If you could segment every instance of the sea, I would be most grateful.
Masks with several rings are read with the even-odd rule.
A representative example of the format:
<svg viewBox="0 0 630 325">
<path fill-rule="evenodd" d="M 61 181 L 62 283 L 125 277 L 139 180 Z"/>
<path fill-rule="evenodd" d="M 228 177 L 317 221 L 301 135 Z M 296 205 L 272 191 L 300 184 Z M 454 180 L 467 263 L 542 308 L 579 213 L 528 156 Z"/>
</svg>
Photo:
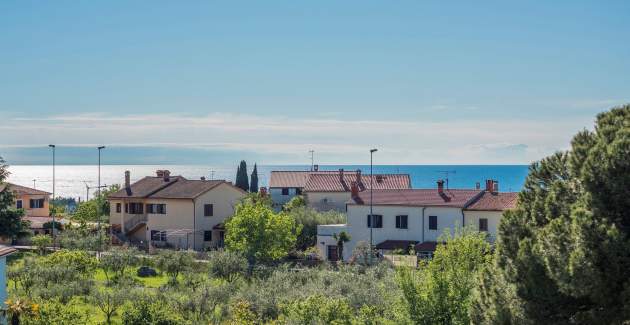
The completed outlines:
<svg viewBox="0 0 630 325">
<path fill-rule="evenodd" d="M 483 186 L 485 179 L 493 179 L 499 181 L 499 191 L 520 191 L 523 185 L 528 172 L 528 165 L 373 165 L 373 173 L 405 173 L 410 175 L 413 188 L 435 188 L 437 180 L 443 179 L 448 181 L 449 188 L 475 188 L 477 181 Z M 155 170 L 166 169 L 170 171 L 172 175 L 180 175 L 190 179 L 199 179 L 203 177 L 210 179 L 222 179 L 234 182 L 237 166 L 168 165 L 102 165 L 100 169 L 101 185 L 120 184 L 124 182 L 124 171 L 130 171 L 132 182 L 146 176 L 155 175 Z M 87 196 L 91 197 L 97 190 L 99 170 L 98 165 L 56 165 L 55 170 L 55 196 L 72 198 L 84 200 Z M 53 182 L 53 169 L 51 165 L 13 165 L 9 167 L 10 174 L 8 182 L 52 192 Z M 276 170 L 310 170 L 311 165 L 258 165 L 259 186 L 268 186 L 270 172 Z M 370 165 L 319 165 L 319 170 L 338 170 L 342 168 L 347 171 L 360 169 L 365 175 L 370 173 Z M 253 166 L 248 166 L 248 172 L 251 173 Z"/>
</svg>

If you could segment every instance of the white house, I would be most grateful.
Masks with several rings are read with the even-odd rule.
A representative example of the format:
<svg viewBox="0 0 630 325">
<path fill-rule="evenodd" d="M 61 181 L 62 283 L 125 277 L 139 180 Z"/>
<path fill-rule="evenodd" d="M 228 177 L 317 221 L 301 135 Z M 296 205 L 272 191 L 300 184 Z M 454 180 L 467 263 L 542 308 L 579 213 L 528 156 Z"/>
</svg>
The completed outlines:
<svg viewBox="0 0 630 325">
<path fill-rule="evenodd" d="M 351 197 L 352 184 L 356 184 L 359 192 L 365 191 L 371 188 L 378 189 L 407 189 L 411 188 L 410 178 L 408 174 L 385 174 L 363 175 L 361 170 L 347 171 L 341 169 L 337 171 L 271 171 L 269 190 L 274 206 L 278 209 L 297 195 L 304 195 L 309 206 L 320 211 L 334 210 L 346 212 L 346 204 Z"/>
<path fill-rule="evenodd" d="M 119 191 L 111 194 L 107 197 L 110 204 L 110 223 L 118 241 L 126 241 L 145 244 L 150 243 L 156 246 L 168 246 L 176 248 L 191 248 L 197 250 L 222 247 L 225 233 L 223 222 L 234 213 L 234 209 L 239 200 L 247 195 L 244 191 L 228 182 L 221 180 L 190 180 L 180 176 L 171 176 L 169 170 L 158 170 L 155 176 L 144 177 L 131 185 L 129 171 L 125 172 L 125 186 Z"/>
<path fill-rule="evenodd" d="M 0 246 L 0 309 L 6 307 L 4 302 L 8 299 L 7 288 L 7 281 L 8 283 L 6 272 L 7 268 L 6 257 L 11 254 L 15 252 L 16 250 L 10 247 Z M 0 324 L 4 324 L 5 319 L 4 321 L 0 313 Z"/>
<path fill-rule="evenodd" d="M 336 260 L 336 242 L 332 235 L 345 230 L 352 239 L 344 245 L 343 260 L 351 259 L 353 250 L 359 241 L 370 242 L 370 230 L 372 230 L 372 242 L 376 248 L 384 253 L 396 249 L 414 249 L 417 253 L 430 255 L 434 251 L 439 237 L 448 229 L 452 231 L 458 226 L 471 225 L 482 231 L 488 231 L 490 239 L 495 238 L 497 227 L 503 210 L 512 208 L 516 205 L 517 193 L 499 193 L 495 181 L 488 181 L 485 190 L 457 189 L 444 189 L 442 180 L 435 189 L 374 190 L 372 194 L 373 212 L 370 216 L 370 191 L 354 191 L 352 197 L 347 203 L 347 225 L 323 225 L 318 227 L 318 247 L 322 256 L 328 259 Z"/>
</svg>

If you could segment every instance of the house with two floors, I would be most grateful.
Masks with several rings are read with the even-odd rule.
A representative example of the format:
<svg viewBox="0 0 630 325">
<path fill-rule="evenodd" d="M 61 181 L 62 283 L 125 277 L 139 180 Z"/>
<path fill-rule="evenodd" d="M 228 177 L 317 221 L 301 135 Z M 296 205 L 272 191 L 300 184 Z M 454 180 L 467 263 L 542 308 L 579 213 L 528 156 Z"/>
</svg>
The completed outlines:
<svg viewBox="0 0 630 325">
<path fill-rule="evenodd" d="M 47 234 L 50 232 L 50 228 L 45 228 L 44 225 L 52 221 L 52 216 L 51 218 L 49 208 L 51 197 L 51 193 L 33 188 L 11 183 L 5 183 L 0 186 L 0 191 L 4 190 L 5 188 L 13 192 L 14 196 L 13 209 L 21 209 L 24 213 L 22 219 L 30 222 L 30 229 L 35 235 L 40 234 Z"/>
<path fill-rule="evenodd" d="M 171 176 L 169 170 L 157 170 L 155 176 L 147 176 L 133 183 L 130 182 L 130 171 L 125 172 L 125 182 L 122 189 L 107 196 L 110 207 L 110 223 L 116 242 L 129 242 L 142 245 L 152 245 L 156 247 L 168 247 L 201 250 L 222 247 L 225 234 L 223 223 L 227 218 L 233 215 L 235 206 L 247 193 L 225 180 L 192 180 L 179 176 Z"/>
<path fill-rule="evenodd" d="M 406 174 L 384 174 L 364 175 L 361 170 L 351 171 L 340 169 L 336 171 L 272 171 L 269 184 L 269 190 L 274 206 L 278 209 L 297 195 L 304 195 L 309 206 L 320 211 L 336 210 L 342 212 L 346 212 L 346 204 L 351 197 L 352 184 L 356 184 L 357 190 L 363 192 L 373 187 L 376 190 L 411 189 L 410 175 Z"/>
<path fill-rule="evenodd" d="M 347 224 L 318 226 L 318 246 L 321 256 L 330 260 L 344 259 L 349 260 L 358 242 L 370 243 L 370 229 L 372 233 L 372 242 L 377 250 L 386 253 L 396 249 L 408 250 L 412 248 L 418 254 L 430 256 L 435 249 L 440 236 L 446 231 L 451 231 L 463 225 L 488 233 L 488 238 L 491 242 L 496 238 L 497 228 L 504 210 L 514 208 L 517 201 L 517 193 L 500 193 L 496 182 L 488 179 L 485 189 L 444 189 L 444 181 L 439 181 L 436 189 L 401 189 L 397 190 L 375 189 L 371 196 L 369 191 L 360 191 L 355 188 L 352 192 L 351 199 L 347 201 Z M 337 243 L 333 236 L 344 230 L 352 239 L 344 245 L 343 256 L 337 256 Z M 373 213 L 369 214 L 371 202 Z"/>
</svg>

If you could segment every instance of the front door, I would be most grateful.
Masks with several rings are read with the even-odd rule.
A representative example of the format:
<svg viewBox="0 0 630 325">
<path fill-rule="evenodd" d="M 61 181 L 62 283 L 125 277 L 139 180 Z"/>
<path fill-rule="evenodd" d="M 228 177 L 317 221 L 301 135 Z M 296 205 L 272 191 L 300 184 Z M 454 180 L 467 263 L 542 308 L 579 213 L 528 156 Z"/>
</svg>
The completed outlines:
<svg viewBox="0 0 630 325">
<path fill-rule="evenodd" d="M 328 245 L 327 248 L 327 256 L 329 261 L 338 261 L 339 259 L 337 246 L 335 245 Z"/>
</svg>

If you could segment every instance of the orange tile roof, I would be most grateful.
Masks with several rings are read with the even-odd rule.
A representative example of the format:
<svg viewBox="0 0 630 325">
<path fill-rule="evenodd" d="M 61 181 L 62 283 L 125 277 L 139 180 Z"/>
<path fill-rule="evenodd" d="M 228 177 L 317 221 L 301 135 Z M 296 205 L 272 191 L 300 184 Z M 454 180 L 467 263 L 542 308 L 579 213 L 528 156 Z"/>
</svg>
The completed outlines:
<svg viewBox="0 0 630 325">
<path fill-rule="evenodd" d="M 437 189 L 402 189 L 400 190 L 377 190 L 360 192 L 357 197 L 351 199 L 348 203 L 350 205 L 366 205 L 370 204 L 370 193 L 373 193 L 373 205 L 379 205 L 423 206 L 436 206 L 464 208 L 471 202 L 484 192 L 480 190 L 456 189 L 445 190 L 441 195 Z"/>
<path fill-rule="evenodd" d="M 270 177 L 269 188 L 303 188 L 306 183 L 309 175 L 314 172 L 306 171 L 272 171 Z"/>
<path fill-rule="evenodd" d="M 484 194 L 474 202 L 467 207 L 466 210 L 481 211 L 501 211 L 515 208 L 518 200 L 518 192 L 497 192 L 499 193 L 484 192 Z"/>
<path fill-rule="evenodd" d="M 315 172 L 307 171 L 272 171 L 269 186 L 271 188 L 302 188 L 306 191 L 317 192 L 343 192 L 350 191 L 352 182 L 358 182 L 360 192 L 370 188 L 370 176 L 356 171 L 343 171 L 343 178 L 339 178 L 340 171 L 319 171 Z M 411 188 L 410 176 L 407 174 L 374 174 L 373 185 L 375 189 L 406 189 Z M 361 174 L 359 183 L 358 177 Z"/>
<path fill-rule="evenodd" d="M 0 184 L 0 191 L 4 190 L 7 187 L 16 193 L 16 195 L 51 195 L 51 193 L 44 191 L 31 188 L 11 183 L 3 183 L 5 184 Z"/>
</svg>

